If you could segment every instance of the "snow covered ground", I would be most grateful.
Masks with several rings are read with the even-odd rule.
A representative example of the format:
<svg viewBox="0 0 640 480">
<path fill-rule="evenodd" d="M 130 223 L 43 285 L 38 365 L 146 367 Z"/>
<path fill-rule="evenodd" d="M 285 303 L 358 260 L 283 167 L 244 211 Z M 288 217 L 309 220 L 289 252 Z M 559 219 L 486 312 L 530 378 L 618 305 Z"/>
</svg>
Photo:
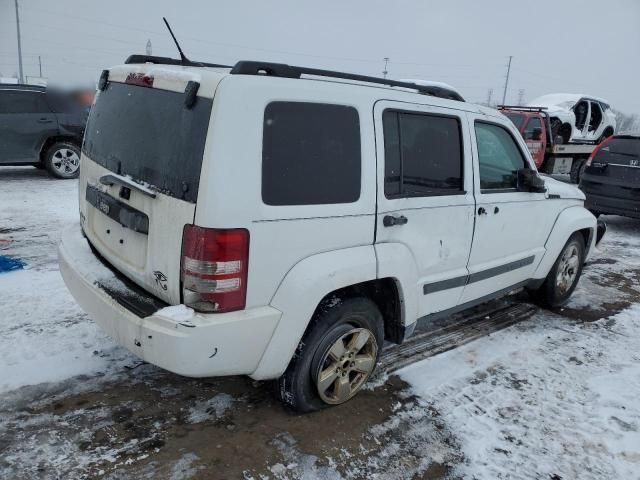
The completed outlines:
<svg viewBox="0 0 640 480">
<path fill-rule="evenodd" d="M 605 217 L 610 229 L 569 305 L 559 312 L 539 311 L 527 320 L 463 346 L 412 365 L 343 406 L 304 416 L 289 415 L 270 395 L 270 385 L 241 378 L 192 380 L 182 378 L 141 363 L 126 351 L 114 345 L 74 303 L 57 270 L 55 246 L 61 230 L 77 221 L 77 181 L 53 181 L 43 172 L 28 168 L 0 168 L 0 255 L 16 256 L 26 263 L 25 269 L 0 274 L 0 478 L 132 478 L 359 479 L 459 478 L 472 479 L 640 479 L 640 222 L 618 217 Z"/>
</svg>

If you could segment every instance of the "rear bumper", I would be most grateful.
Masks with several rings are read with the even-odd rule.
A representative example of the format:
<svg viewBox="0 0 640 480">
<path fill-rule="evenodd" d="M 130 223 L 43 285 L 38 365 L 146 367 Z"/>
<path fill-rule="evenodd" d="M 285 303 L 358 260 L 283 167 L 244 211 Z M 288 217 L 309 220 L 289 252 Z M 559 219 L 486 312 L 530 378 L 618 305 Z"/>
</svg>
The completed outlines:
<svg viewBox="0 0 640 480">
<path fill-rule="evenodd" d="M 586 197 L 585 204 L 585 208 L 595 212 L 606 214 L 612 214 L 635 218 L 640 218 L 640 201 L 636 201 L 628 199 L 617 198 L 599 194 L 594 194 L 586 190 L 585 193 Z"/>
<path fill-rule="evenodd" d="M 188 318 L 158 311 L 144 318 L 139 317 L 116 301 L 101 285 L 109 285 L 112 291 L 126 287 L 91 251 L 78 226 L 64 232 L 58 249 L 60 270 L 67 287 L 78 303 L 110 337 L 143 360 L 180 375 L 198 377 L 244 374 L 251 375 L 256 369 L 281 317 L 281 311 L 268 306 L 221 314 L 204 314 L 196 313 Z"/>
</svg>

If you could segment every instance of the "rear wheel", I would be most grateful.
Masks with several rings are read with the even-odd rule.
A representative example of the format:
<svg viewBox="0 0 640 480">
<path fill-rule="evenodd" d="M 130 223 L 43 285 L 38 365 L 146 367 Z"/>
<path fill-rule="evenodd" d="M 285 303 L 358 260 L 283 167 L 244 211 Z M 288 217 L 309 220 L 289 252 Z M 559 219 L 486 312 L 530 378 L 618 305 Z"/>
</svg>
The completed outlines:
<svg viewBox="0 0 640 480">
<path fill-rule="evenodd" d="M 319 307 L 309 328 L 299 345 L 286 371 L 278 381 L 278 395 L 281 401 L 298 412 L 309 412 L 346 402 L 357 394 L 373 372 L 377 363 L 383 340 L 383 325 L 382 316 L 376 305 L 368 298 L 350 298 L 331 306 L 338 299 L 330 299 Z"/>
<path fill-rule="evenodd" d="M 530 292 L 537 302 L 546 307 L 558 307 L 566 303 L 575 289 L 581 275 L 585 258 L 585 250 L 584 239 L 580 233 L 576 232 L 569 239 L 565 245 L 544 282 L 537 290 Z"/>
<path fill-rule="evenodd" d="M 79 175 L 80 154 L 80 150 L 78 146 L 69 142 L 56 142 L 48 149 L 45 155 L 44 165 L 50 174 L 58 178 L 65 179 L 75 178 Z"/>
<path fill-rule="evenodd" d="M 560 125 L 558 132 L 559 136 L 562 138 L 562 142 L 563 144 L 567 144 L 570 142 L 572 131 L 571 125 L 567 123 Z"/>
<path fill-rule="evenodd" d="M 583 167 L 585 164 L 585 160 L 574 160 L 571 167 L 570 176 L 570 181 L 575 184 L 579 184 L 581 175 L 583 171 Z"/>
</svg>

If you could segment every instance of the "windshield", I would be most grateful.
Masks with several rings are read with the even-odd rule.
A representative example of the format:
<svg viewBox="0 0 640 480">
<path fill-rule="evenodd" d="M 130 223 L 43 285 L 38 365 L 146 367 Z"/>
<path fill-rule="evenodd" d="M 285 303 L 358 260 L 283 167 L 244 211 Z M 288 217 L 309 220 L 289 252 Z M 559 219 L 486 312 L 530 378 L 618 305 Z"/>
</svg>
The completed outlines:
<svg viewBox="0 0 640 480">
<path fill-rule="evenodd" d="M 203 154 L 213 100 L 199 97 L 191 110 L 185 107 L 183 93 L 169 91 L 119 83 L 109 82 L 105 90 L 99 93 L 96 103 L 93 107 L 87 125 L 83 148 L 84 154 L 94 161 L 117 174 L 129 176 L 135 181 L 148 184 L 168 195 L 194 203 L 196 202 Z"/>
<path fill-rule="evenodd" d="M 505 114 L 514 124 L 518 130 L 521 130 L 521 128 L 523 124 L 526 117 L 522 114 L 514 113 L 505 113 Z"/>
</svg>

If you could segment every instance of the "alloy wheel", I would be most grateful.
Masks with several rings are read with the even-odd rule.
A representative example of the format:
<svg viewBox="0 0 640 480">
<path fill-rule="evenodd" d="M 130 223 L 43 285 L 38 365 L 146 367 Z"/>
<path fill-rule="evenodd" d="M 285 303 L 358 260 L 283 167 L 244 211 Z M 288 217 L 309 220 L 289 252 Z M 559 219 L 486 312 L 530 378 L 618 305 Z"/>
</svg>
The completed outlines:
<svg viewBox="0 0 640 480">
<path fill-rule="evenodd" d="M 375 368 L 378 348 L 375 337 L 369 329 L 359 328 L 354 328 L 336 340 L 323 356 L 316 382 L 317 390 L 321 399 L 328 404 L 340 404 L 352 398 L 365 383 Z"/>
</svg>

